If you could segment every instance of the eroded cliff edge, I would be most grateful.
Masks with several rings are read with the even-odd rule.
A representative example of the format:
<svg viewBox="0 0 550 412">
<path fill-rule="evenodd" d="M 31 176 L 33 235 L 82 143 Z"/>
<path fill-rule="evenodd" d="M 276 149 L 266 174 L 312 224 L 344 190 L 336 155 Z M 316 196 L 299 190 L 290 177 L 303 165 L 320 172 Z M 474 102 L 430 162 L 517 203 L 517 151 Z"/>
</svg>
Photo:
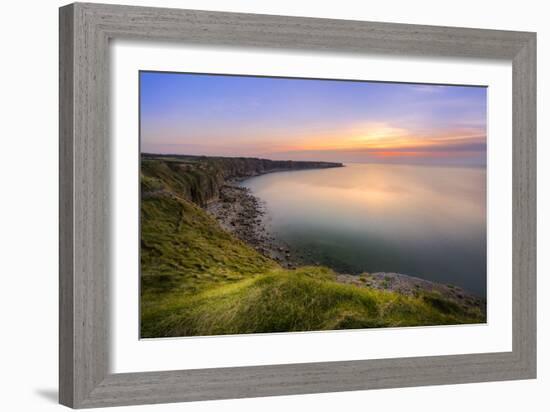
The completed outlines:
<svg viewBox="0 0 550 412">
<path fill-rule="evenodd" d="M 171 188 L 178 192 L 184 194 L 185 198 L 202 207 L 219 198 L 221 189 L 227 181 L 245 178 L 273 172 L 311 169 L 344 167 L 342 163 L 331 162 L 309 161 L 274 160 L 256 158 L 238 157 L 232 158 L 183 155 L 169 155 L 141 154 L 141 182 L 142 196 L 161 190 L 167 181 L 174 183 L 176 187 Z"/>
</svg>

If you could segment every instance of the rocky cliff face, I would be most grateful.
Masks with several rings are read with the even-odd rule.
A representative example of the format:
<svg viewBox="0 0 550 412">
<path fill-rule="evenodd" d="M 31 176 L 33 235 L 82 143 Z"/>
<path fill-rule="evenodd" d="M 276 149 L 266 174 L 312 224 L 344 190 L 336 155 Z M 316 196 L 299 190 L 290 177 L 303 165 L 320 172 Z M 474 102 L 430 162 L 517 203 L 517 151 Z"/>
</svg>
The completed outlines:
<svg viewBox="0 0 550 412">
<path fill-rule="evenodd" d="M 202 207 L 206 206 L 209 202 L 217 200 L 222 186 L 227 180 L 245 178 L 273 172 L 322 168 L 343 167 L 343 163 L 299 161 L 283 161 L 253 158 L 239 158 L 173 155 L 162 155 L 142 154 L 141 161 L 141 187 L 142 197 L 151 196 L 162 191 L 170 191 Z"/>
<path fill-rule="evenodd" d="M 226 179 L 249 177 L 273 172 L 282 171 L 301 170 L 322 168 L 343 167 L 342 163 L 321 162 L 307 161 L 285 161 L 251 158 L 207 158 L 209 162 L 217 165 L 220 169 Z"/>
</svg>

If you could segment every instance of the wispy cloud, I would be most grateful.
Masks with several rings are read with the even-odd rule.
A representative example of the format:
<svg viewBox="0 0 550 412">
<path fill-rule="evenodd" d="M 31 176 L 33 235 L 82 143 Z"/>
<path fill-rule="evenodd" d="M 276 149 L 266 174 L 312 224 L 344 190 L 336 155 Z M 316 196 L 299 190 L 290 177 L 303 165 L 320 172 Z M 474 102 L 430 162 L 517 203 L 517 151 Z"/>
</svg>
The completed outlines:
<svg viewBox="0 0 550 412">
<path fill-rule="evenodd" d="M 411 159 L 452 163 L 481 163 L 485 157 L 486 111 L 486 89 L 478 87 L 411 84 L 257 78 L 249 77 L 154 73 L 141 73 L 141 145 L 143 151 L 235 156 L 306 158 L 313 156 L 344 161 L 407 161 Z"/>
</svg>

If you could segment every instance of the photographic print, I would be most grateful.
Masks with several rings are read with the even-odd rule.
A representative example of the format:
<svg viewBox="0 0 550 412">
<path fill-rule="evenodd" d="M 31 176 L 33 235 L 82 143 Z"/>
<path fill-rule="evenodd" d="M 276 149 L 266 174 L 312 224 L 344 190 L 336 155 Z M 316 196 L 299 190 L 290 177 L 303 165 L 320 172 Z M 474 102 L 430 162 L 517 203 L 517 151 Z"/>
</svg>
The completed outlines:
<svg viewBox="0 0 550 412">
<path fill-rule="evenodd" d="M 151 338 L 469 324 L 486 323 L 487 282 L 486 171 L 487 88 L 473 85 L 450 85 L 141 71 L 139 75 L 140 161 L 140 338 Z"/>
</svg>

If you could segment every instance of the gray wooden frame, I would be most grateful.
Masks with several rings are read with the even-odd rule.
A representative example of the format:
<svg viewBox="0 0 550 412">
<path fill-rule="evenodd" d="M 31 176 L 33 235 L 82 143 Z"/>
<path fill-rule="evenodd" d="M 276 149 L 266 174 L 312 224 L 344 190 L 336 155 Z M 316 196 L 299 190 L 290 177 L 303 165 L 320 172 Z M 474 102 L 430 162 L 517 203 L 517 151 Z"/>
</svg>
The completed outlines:
<svg viewBox="0 0 550 412">
<path fill-rule="evenodd" d="M 60 8 L 60 354 L 60 403 L 76 408 L 296 394 L 533 378 L 536 374 L 536 93 L 536 33 L 290 17 L 76 3 Z M 368 360 L 175 371 L 115 374 L 109 374 L 108 327 L 108 181 L 109 153 L 108 118 L 109 40 L 116 38 L 173 41 L 191 43 L 361 53 L 381 53 L 506 59 L 513 64 L 513 348 L 512 352 L 372 360 Z"/>
</svg>

